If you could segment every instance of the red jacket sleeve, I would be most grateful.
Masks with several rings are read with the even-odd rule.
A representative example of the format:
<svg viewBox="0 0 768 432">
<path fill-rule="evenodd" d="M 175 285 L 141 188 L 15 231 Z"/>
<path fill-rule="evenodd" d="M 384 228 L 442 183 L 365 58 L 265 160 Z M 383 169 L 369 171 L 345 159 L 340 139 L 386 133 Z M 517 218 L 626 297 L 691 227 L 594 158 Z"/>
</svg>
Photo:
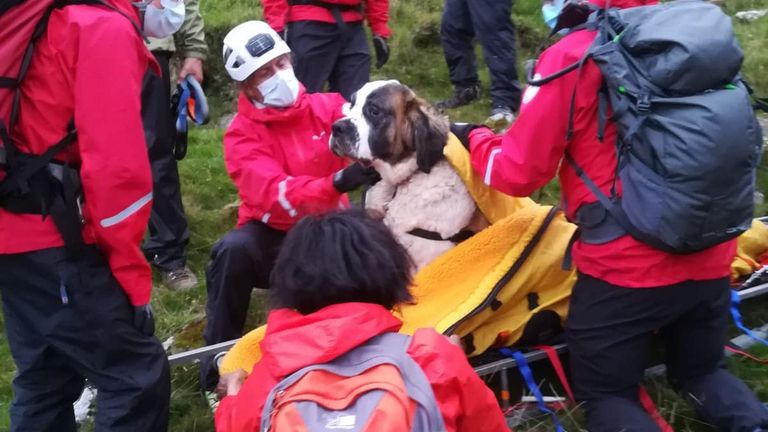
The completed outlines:
<svg viewBox="0 0 768 432">
<path fill-rule="evenodd" d="M 237 395 L 224 397 L 220 402 L 215 413 L 215 431 L 220 432 L 241 432 L 260 431 L 261 414 L 265 403 L 270 391 L 278 383 L 268 373 L 263 363 L 259 362 L 254 367 L 253 371 L 246 379 Z"/>
<path fill-rule="evenodd" d="M 110 15 L 112 19 L 93 20 L 91 24 L 80 29 L 78 40 L 74 86 L 74 121 L 77 128 L 81 163 L 80 171 L 84 192 L 84 213 L 91 223 L 97 244 L 106 257 L 113 274 L 134 305 L 149 303 L 151 291 L 151 275 L 149 266 L 140 248 L 140 244 L 147 226 L 152 200 L 152 181 L 141 117 L 140 97 L 142 78 L 149 64 L 148 52 L 128 20 L 116 13 Z"/>
<path fill-rule="evenodd" d="M 280 229 L 292 226 L 304 216 L 328 211 L 340 208 L 342 196 L 333 186 L 333 173 L 324 177 L 302 176 L 291 176 L 286 173 L 281 165 L 272 155 L 270 146 L 261 138 L 233 126 L 224 137 L 226 167 L 239 191 L 240 198 L 243 204 L 255 210 L 262 215 L 262 222 Z"/>
<path fill-rule="evenodd" d="M 389 0 L 366 0 L 365 7 L 366 18 L 373 34 L 389 38 L 392 34 L 391 30 L 388 25 L 389 15 Z"/>
<path fill-rule="evenodd" d="M 485 431 L 490 432 L 509 431 L 506 421 L 493 393 L 482 381 L 469 364 L 464 353 L 444 337 L 431 329 L 420 329 L 414 334 L 412 343 L 408 350 L 409 355 L 419 364 L 430 382 L 445 422 L 446 431 L 467 432 Z"/>
<path fill-rule="evenodd" d="M 267 22 L 274 30 L 279 32 L 283 30 L 286 23 L 286 19 L 289 7 L 287 0 L 262 0 L 264 11 L 264 17 Z"/>
<path fill-rule="evenodd" d="M 483 128 L 475 129 L 470 135 L 471 158 L 474 169 L 484 180 L 485 184 L 510 195 L 522 197 L 528 196 L 543 186 L 554 177 L 567 145 L 566 137 L 571 95 L 574 88 L 577 72 L 572 72 L 539 87 L 529 86 L 525 89 L 519 116 L 503 137 L 497 137 L 488 129 Z M 563 68 L 566 60 L 556 52 L 547 51 L 541 56 L 536 69 L 537 75 L 546 76 Z"/>
</svg>

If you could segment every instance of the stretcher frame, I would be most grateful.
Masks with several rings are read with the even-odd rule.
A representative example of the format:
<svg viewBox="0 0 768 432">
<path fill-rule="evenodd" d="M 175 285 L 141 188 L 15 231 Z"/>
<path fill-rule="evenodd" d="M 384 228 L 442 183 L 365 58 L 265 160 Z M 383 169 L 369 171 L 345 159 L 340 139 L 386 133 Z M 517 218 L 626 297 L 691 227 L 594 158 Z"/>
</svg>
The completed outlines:
<svg viewBox="0 0 768 432">
<path fill-rule="evenodd" d="M 221 353 L 226 352 L 240 340 L 238 339 L 232 340 L 175 354 L 169 356 L 169 363 L 172 365 L 180 365 L 192 363 L 215 356 Z M 482 365 L 476 367 L 475 370 L 481 377 L 517 367 L 514 359 L 502 359 Z M 768 283 L 766 283 L 738 291 L 741 300 L 753 299 L 768 293 Z M 538 349 L 524 354 L 524 357 L 530 362 L 546 358 L 546 354 Z M 560 344 L 553 347 L 560 355 L 567 350 L 566 344 Z"/>
</svg>

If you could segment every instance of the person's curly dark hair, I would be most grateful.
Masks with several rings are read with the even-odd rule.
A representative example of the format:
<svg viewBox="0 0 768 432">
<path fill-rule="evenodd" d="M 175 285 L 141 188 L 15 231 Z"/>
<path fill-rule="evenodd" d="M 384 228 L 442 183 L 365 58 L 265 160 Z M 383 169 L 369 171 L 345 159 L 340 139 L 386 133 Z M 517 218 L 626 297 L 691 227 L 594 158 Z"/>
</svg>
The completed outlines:
<svg viewBox="0 0 768 432">
<path fill-rule="evenodd" d="M 346 210 L 323 215 L 305 217 L 287 234 L 271 275 L 270 292 L 272 308 L 292 308 L 303 314 L 308 314 L 334 304 L 349 302 L 361 302 L 378 304 L 390 309 L 399 304 L 413 301 L 409 289 L 413 264 L 409 255 L 383 223 L 362 210 Z"/>
</svg>

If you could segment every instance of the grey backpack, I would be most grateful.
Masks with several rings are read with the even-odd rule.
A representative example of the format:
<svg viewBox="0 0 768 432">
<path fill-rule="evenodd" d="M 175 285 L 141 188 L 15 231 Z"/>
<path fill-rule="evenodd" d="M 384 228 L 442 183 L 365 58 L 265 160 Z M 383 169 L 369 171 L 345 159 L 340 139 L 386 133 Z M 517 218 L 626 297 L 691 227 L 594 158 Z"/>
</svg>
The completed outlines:
<svg viewBox="0 0 768 432">
<path fill-rule="evenodd" d="M 327 363 L 308 366 L 286 377 L 272 389 L 265 403 L 261 419 L 261 431 L 287 432 L 296 430 L 360 432 L 370 430 L 386 430 L 406 432 L 409 423 L 413 432 L 445 432 L 443 419 L 430 384 L 421 368 L 407 353 L 411 338 L 405 334 L 385 333 L 371 339 L 366 343 Z"/>
<path fill-rule="evenodd" d="M 599 34 L 580 62 L 558 75 L 578 70 L 591 57 L 605 78 L 599 95 L 598 138 L 602 140 L 606 121 L 613 120 L 617 128 L 617 177 L 621 179 L 623 195 L 619 198 L 614 184 L 609 197 L 601 192 L 569 153 L 566 158 L 599 201 L 582 207 L 576 215 L 583 241 L 596 244 L 605 243 L 626 234 L 658 249 L 673 253 L 689 253 L 702 250 L 736 237 L 750 227 L 753 214 L 756 170 L 762 152 L 762 135 L 752 107 L 749 89 L 739 75 L 744 56 L 734 35 L 730 18 L 717 6 L 701 0 L 680 0 L 658 5 L 593 11 L 584 27 Z M 606 118 L 609 104 L 613 111 L 611 118 Z M 543 84 L 554 78 L 548 77 L 538 81 Z M 568 135 L 572 134 L 572 120 Z"/>
</svg>

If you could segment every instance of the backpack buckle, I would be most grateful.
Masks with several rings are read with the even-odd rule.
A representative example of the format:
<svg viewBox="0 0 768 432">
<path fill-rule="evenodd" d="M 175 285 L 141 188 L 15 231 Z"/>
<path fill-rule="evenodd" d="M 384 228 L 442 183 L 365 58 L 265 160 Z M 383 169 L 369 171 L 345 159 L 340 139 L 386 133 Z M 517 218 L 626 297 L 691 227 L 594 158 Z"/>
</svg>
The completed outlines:
<svg viewBox="0 0 768 432">
<path fill-rule="evenodd" d="M 645 113 L 649 111 L 650 111 L 651 104 L 650 97 L 648 94 L 640 94 L 637 101 L 636 106 L 639 112 L 641 112 Z"/>
</svg>

